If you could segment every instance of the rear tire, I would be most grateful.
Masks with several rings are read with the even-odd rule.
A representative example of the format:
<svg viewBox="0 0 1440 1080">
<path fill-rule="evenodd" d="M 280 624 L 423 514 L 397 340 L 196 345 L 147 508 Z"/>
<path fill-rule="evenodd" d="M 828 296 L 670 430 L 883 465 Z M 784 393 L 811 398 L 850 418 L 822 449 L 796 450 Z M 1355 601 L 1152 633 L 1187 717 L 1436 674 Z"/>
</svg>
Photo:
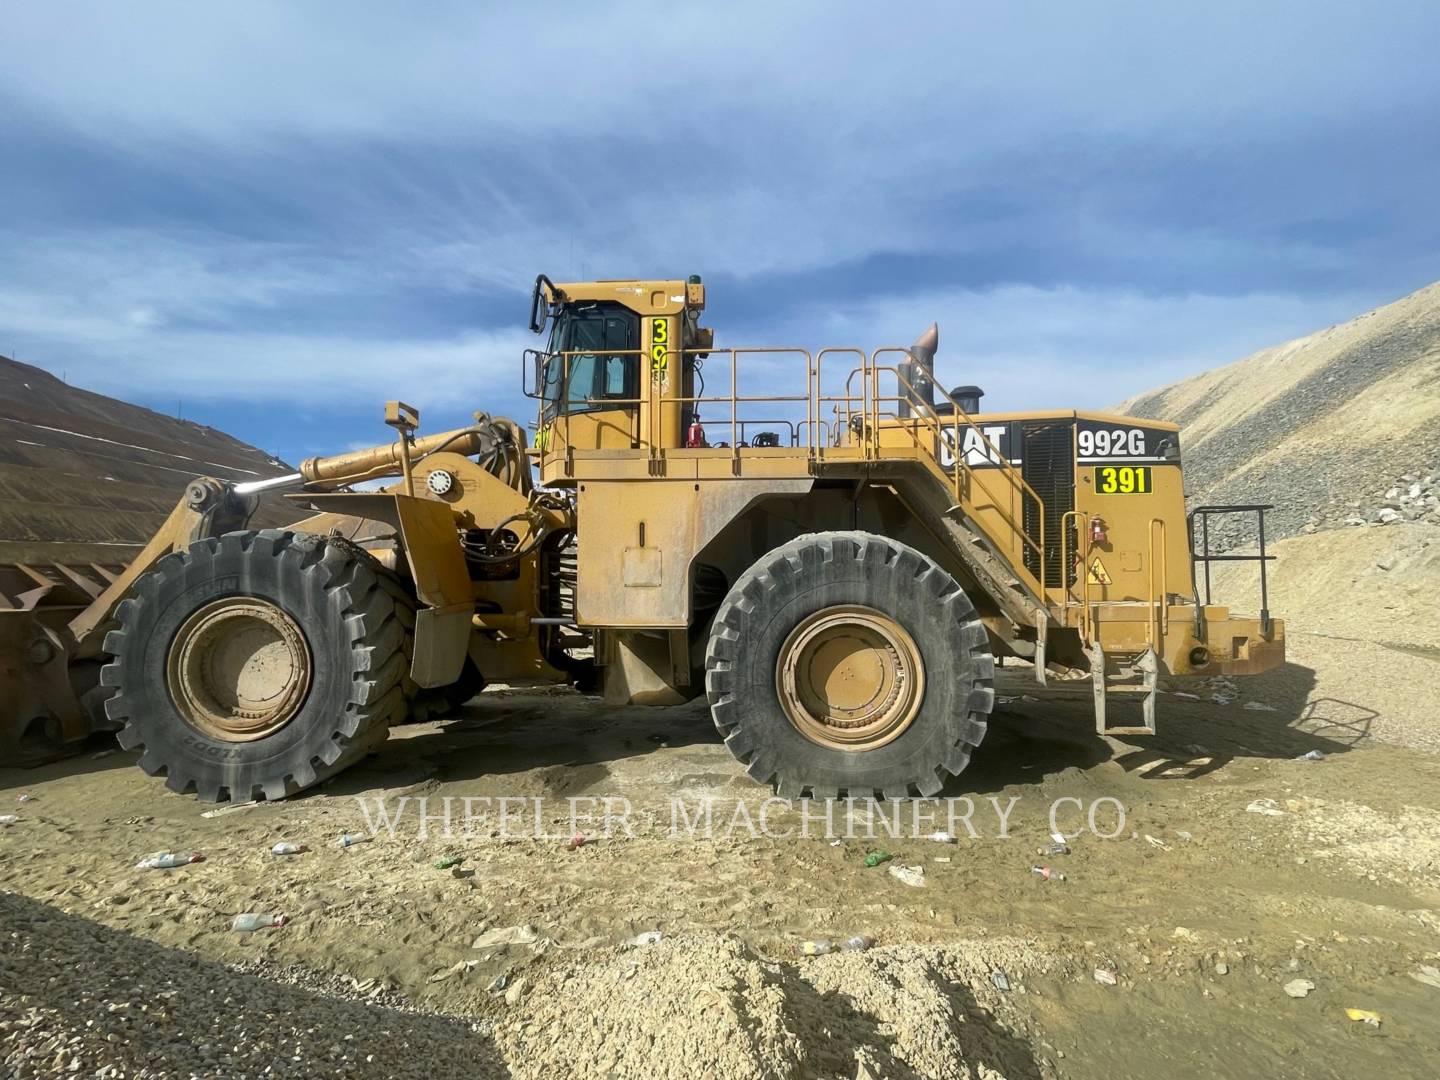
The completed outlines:
<svg viewBox="0 0 1440 1080">
<path fill-rule="evenodd" d="M 935 796 L 949 777 L 961 773 L 984 736 L 993 702 L 994 663 L 986 630 L 968 597 L 949 573 L 920 552 L 894 540 L 860 531 L 808 534 L 765 555 L 735 582 L 717 613 L 706 656 L 706 686 L 715 723 L 732 753 L 756 781 L 772 785 L 781 797 L 883 797 Z"/>
<path fill-rule="evenodd" d="M 385 739 L 389 726 L 403 718 L 407 706 L 401 683 L 406 670 L 404 611 L 381 581 L 386 572 L 358 550 L 309 534 L 267 530 L 232 533 L 195 542 L 187 551 L 166 556 L 136 582 L 133 594 L 115 610 L 119 627 L 106 635 L 105 648 L 114 658 L 102 671 L 102 684 L 116 690 L 105 706 L 108 719 L 123 726 L 117 738 L 125 749 L 143 749 L 139 764 L 150 775 L 163 774 L 171 791 L 196 793 L 203 802 L 283 798 L 337 774 Z M 218 607 L 231 628 L 204 621 Z"/>
</svg>

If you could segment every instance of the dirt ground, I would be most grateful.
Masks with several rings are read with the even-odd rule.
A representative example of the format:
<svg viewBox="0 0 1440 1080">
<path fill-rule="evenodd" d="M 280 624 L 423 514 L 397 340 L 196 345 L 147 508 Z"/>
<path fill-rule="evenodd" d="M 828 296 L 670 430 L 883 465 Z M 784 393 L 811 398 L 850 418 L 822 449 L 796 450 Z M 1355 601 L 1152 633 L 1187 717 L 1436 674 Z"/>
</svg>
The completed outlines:
<svg viewBox="0 0 1440 1080">
<path fill-rule="evenodd" d="M 114 935 L 211 965 L 242 965 L 268 979 L 322 978 L 330 989 L 468 1020 L 485 1043 L 477 1075 L 693 1076 L 699 1060 L 716 1076 L 918 1077 L 1313 1076 L 1431 1076 L 1440 1050 L 1440 987 L 1411 977 L 1440 963 L 1440 756 L 1374 741 L 1365 703 L 1313 697 L 1314 673 L 1295 665 L 1250 681 L 1193 685 L 1162 700 L 1162 737 L 1116 741 L 1091 736 L 1088 682 L 1035 687 L 1029 668 L 1006 668 L 988 739 L 950 795 L 974 802 L 968 828 L 934 803 L 914 830 L 913 807 L 902 807 L 900 837 L 887 836 L 882 808 L 837 809 L 829 837 L 820 810 L 770 803 L 719 743 L 703 702 L 667 709 L 616 708 L 569 691 L 488 690 L 451 721 L 398 729 L 379 753 L 314 794 L 217 814 L 142 774 L 123 751 L 0 775 L 15 823 L 0 829 L 0 888 Z M 367 830 L 360 800 L 400 817 L 394 833 L 342 850 L 339 835 Z M 1049 808 L 1059 800 L 1057 821 L 1068 834 L 1086 828 L 1085 808 L 1096 807 L 1096 827 L 1064 854 L 1049 854 Z M 204 853 L 206 861 L 166 872 L 132 869 L 139 858 L 159 849 Z M 798 957 L 803 940 L 875 936 L 870 951 Z M 243 936 L 228 929 L 237 912 L 284 912 L 288 926 Z M 483 932 L 529 926 L 535 942 L 474 949 Z M 281 839 L 308 845 L 308 853 L 276 858 L 268 849 Z M 922 867 L 923 886 L 907 886 L 888 869 Z M 46 1005 L 45 984 L 4 988 Z M 713 830 L 686 830 L 710 798 Z M 1379 1027 L 1346 1018 L 1347 1006 L 1381 1014 Z M 912 838 L 953 824 L 958 843 Z M 611 837 L 599 827 L 604 797 L 614 799 Z M 573 804 L 588 842 L 571 848 Z M 1282 989 L 1297 978 L 1314 984 L 1303 999 Z M 884 849 L 894 862 L 866 868 L 866 854 Z M 451 836 L 444 836 L 444 798 L 451 797 Z M 1004 838 L 996 808 L 1010 807 Z M 677 798 L 687 815 L 671 828 Z M 658 944 L 630 943 L 659 930 Z"/>
</svg>

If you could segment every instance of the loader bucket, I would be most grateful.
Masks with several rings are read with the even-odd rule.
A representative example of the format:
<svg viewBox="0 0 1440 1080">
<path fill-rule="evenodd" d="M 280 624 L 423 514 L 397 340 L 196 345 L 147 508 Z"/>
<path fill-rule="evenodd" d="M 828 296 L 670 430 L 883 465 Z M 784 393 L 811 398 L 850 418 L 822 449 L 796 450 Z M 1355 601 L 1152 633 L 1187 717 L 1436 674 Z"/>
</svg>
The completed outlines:
<svg viewBox="0 0 1440 1080">
<path fill-rule="evenodd" d="M 69 679 L 68 652 L 60 633 L 45 624 L 34 611 L 0 609 L 0 765 L 34 765 L 67 754 L 67 744 L 74 744 L 89 734 L 89 724 Z"/>
<path fill-rule="evenodd" d="M 92 565 L 80 571 L 72 567 L 38 562 L 0 566 L 0 766 L 34 765 L 73 753 L 92 729 L 98 710 L 82 704 L 82 695 L 98 681 L 99 659 L 74 664 L 72 637 L 66 624 L 91 600 L 104 581 L 94 578 L 100 571 Z"/>
</svg>

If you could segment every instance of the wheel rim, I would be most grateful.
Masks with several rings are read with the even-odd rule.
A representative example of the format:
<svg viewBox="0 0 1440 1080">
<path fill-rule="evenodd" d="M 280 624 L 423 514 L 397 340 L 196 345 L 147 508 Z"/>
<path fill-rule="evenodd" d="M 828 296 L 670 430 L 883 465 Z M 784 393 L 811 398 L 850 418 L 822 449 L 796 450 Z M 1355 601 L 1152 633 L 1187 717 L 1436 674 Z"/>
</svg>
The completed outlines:
<svg viewBox="0 0 1440 1080">
<path fill-rule="evenodd" d="M 288 724 L 303 705 L 311 683 L 312 661 L 306 641 L 295 621 L 279 607 L 254 597 L 231 597 L 212 602 L 193 613 L 180 628 L 171 645 L 167 665 L 167 683 L 172 702 L 189 724 L 208 735 L 227 742 L 249 742 L 268 736 Z"/>
<path fill-rule="evenodd" d="M 924 661 L 911 635 L 893 618 L 866 606 L 846 605 L 823 609 L 802 620 L 784 641 L 778 657 L 776 677 L 779 700 L 788 718 L 801 734 L 820 745 L 851 751 L 871 750 L 898 738 L 912 723 L 923 701 L 925 678 Z"/>
</svg>

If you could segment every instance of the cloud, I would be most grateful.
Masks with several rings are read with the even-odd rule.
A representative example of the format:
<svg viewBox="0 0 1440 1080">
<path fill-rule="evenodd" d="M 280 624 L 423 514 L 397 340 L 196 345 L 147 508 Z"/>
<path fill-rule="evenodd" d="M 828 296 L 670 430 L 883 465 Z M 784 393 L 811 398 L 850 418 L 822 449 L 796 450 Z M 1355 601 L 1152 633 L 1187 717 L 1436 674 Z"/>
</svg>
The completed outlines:
<svg viewBox="0 0 1440 1080">
<path fill-rule="evenodd" d="M 243 403 L 345 410 L 400 394 L 455 415 L 460 401 L 516 411 L 526 290 L 538 270 L 558 278 L 705 275 L 722 341 L 906 343 L 934 317 L 943 323 L 943 363 L 978 369 L 996 404 L 1097 404 L 1342 318 L 1440 276 L 1440 222 L 1430 210 L 1440 151 L 1423 124 L 1440 100 L 1440 69 L 1427 54 L 1440 20 L 1433 5 L 1210 4 L 1202 12 L 1151 3 L 938 5 L 919 12 L 836 4 L 677 6 L 661 19 L 641 4 L 573 12 L 441 2 L 414 13 L 343 4 L 78 4 L 59 1 L 7 13 L 7 62 L 0 70 L 0 131 L 10 152 L 0 178 L 7 260 L 0 264 L 0 343 L 103 390 L 152 400 L 203 399 L 253 425 Z M 307 438 L 324 434 L 324 413 L 306 412 Z"/>
</svg>

